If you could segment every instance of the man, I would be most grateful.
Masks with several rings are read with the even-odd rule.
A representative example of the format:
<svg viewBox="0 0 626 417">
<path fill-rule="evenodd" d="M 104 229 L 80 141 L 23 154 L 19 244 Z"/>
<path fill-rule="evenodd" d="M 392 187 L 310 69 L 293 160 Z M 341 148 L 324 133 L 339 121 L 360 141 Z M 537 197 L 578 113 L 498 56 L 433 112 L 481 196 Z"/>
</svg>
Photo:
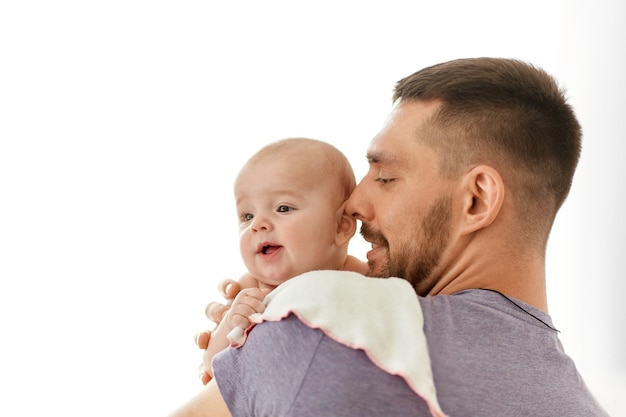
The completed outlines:
<svg viewBox="0 0 626 417">
<path fill-rule="evenodd" d="M 545 255 L 548 236 L 556 214 L 568 194 L 581 149 L 581 127 L 553 78 L 538 68 L 515 60 L 482 58 L 456 60 L 426 68 L 398 82 L 393 97 L 395 105 L 382 131 L 369 143 L 368 158 L 370 169 L 346 203 L 346 211 L 362 222 L 361 234 L 373 247 L 367 254 L 371 277 L 398 277 L 406 279 L 418 294 L 438 402 L 448 416 L 602 416 L 606 414 L 590 394 L 570 358 L 564 352 L 547 311 L 545 276 Z M 249 333 L 250 344 L 221 355 L 215 378 L 195 400 L 180 410 L 181 415 L 239 415 L 308 415 L 312 416 L 429 415 L 424 400 L 406 387 L 406 379 L 382 371 L 363 352 L 327 338 L 323 331 L 310 328 L 292 315 L 282 321 L 260 324 Z M 401 306 L 396 315 L 381 315 L 380 321 L 403 320 Z M 346 300 L 351 294 L 337 294 Z"/>
</svg>

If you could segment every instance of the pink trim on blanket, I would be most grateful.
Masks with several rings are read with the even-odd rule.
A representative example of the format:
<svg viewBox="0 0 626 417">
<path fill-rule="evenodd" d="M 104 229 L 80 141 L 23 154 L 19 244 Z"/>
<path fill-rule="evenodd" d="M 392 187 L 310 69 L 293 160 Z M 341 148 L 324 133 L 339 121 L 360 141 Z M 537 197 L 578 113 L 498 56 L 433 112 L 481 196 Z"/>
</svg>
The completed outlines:
<svg viewBox="0 0 626 417">
<path fill-rule="evenodd" d="M 427 393 L 422 392 L 412 381 L 408 375 L 389 369 L 382 363 L 377 360 L 370 352 L 368 348 L 344 339 L 334 334 L 322 325 L 314 323 L 310 321 L 296 310 L 287 310 L 283 315 L 275 317 L 264 317 L 259 321 L 258 316 L 249 318 L 252 321 L 256 319 L 244 332 L 243 337 L 240 343 L 232 342 L 230 347 L 239 348 L 244 344 L 248 334 L 256 325 L 266 321 L 276 322 L 287 318 L 290 314 L 294 314 L 297 318 L 309 328 L 322 330 L 328 337 L 337 342 L 353 349 L 363 350 L 371 362 L 384 371 L 390 374 L 402 377 L 412 390 L 422 398 L 427 404 L 431 413 L 435 417 L 447 417 L 429 397 Z"/>
</svg>

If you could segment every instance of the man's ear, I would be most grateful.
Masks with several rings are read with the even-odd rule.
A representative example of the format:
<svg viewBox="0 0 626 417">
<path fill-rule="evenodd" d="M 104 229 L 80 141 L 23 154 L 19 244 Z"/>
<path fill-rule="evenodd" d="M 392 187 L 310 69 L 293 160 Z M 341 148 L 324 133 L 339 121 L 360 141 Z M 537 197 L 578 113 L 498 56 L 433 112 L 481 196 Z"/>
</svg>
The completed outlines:
<svg viewBox="0 0 626 417">
<path fill-rule="evenodd" d="M 345 212 L 345 202 L 338 211 L 338 217 L 337 232 L 335 238 L 335 244 L 340 247 L 348 243 L 351 238 L 353 237 L 356 232 L 356 219 L 350 215 Z"/>
<path fill-rule="evenodd" d="M 505 193 L 505 187 L 502 178 L 497 170 L 490 166 L 486 165 L 480 165 L 471 169 L 465 176 L 463 180 L 463 194 L 464 192 L 463 209 L 464 223 L 462 234 L 467 235 L 492 224 L 500 212 L 504 201 Z"/>
</svg>

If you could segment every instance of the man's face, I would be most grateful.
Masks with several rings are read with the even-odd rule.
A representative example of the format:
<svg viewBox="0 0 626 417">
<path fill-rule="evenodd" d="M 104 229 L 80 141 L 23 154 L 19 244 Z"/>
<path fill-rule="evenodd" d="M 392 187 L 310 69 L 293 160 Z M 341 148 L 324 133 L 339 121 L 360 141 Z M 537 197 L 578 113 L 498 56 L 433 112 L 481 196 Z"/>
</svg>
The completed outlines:
<svg viewBox="0 0 626 417">
<path fill-rule="evenodd" d="M 452 198 L 452 181 L 440 176 L 437 167 L 437 156 L 434 150 L 424 145 L 420 138 L 421 128 L 436 108 L 436 103 L 406 102 L 395 107 L 380 133 L 372 141 L 368 150 L 369 171 L 356 188 L 347 203 L 345 210 L 362 221 L 361 232 L 365 239 L 372 244 L 372 250 L 367 253 L 371 276 L 386 277 L 396 276 L 407 279 L 421 295 L 427 294 L 437 280 L 440 272 L 443 254 L 448 244 Z"/>
</svg>

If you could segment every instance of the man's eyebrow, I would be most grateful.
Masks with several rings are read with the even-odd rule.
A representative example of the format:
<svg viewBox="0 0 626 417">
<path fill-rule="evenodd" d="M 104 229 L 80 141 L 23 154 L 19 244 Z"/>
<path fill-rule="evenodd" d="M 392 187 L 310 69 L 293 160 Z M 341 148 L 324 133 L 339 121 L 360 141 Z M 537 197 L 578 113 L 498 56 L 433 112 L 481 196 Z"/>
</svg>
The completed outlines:
<svg viewBox="0 0 626 417">
<path fill-rule="evenodd" d="M 373 163 L 378 163 L 385 159 L 383 155 L 379 152 L 372 151 L 368 151 L 366 156 L 368 163 L 372 164 Z"/>
<path fill-rule="evenodd" d="M 368 151 L 366 157 L 369 164 L 400 164 L 401 160 L 397 156 L 384 153 L 376 151 Z"/>
</svg>

